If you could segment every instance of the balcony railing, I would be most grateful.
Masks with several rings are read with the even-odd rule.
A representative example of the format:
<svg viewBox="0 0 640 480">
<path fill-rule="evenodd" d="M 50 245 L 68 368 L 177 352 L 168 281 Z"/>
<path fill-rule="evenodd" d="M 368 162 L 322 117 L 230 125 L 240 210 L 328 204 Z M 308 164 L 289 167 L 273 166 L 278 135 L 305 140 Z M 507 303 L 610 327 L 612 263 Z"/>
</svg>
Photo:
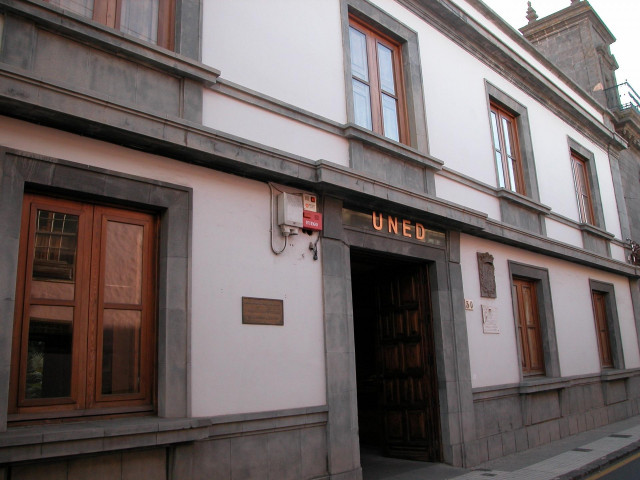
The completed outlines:
<svg viewBox="0 0 640 480">
<path fill-rule="evenodd" d="M 638 94 L 628 82 L 624 82 L 613 87 L 608 88 L 604 90 L 607 100 L 607 105 L 610 110 L 621 110 L 632 109 L 640 114 L 640 94 Z"/>
</svg>

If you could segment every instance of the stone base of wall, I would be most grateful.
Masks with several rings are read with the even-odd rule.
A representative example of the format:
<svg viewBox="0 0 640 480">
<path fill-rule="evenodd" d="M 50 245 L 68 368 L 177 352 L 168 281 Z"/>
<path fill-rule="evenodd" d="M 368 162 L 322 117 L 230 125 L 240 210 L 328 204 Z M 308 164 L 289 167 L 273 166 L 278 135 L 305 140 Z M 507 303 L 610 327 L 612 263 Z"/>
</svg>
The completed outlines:
<svg viewBox="0 0 640 480">
<path fill-rule="evenodd" d="M 596 376 L 528 381 L 521 384 L 478 389 L 474 389 L 474 406 L 476 425 L 476 441 L 466 446 L 467 467 L 529 449 L 572 435 L 622 420 L 640 413 L 640 370 L 629 371 L 608 371 Z"/>
<path fill-rule="evenodd" d="M 17 427 L 0 434 L 0 480 L 85 480 L 186 480 L 275 478 L 284 480 L 319 479 L 328 478 L 326 426 L 326 408 L 321 409 L 298 409 L 290 411 L 228 416 L 209 419 L 120 419 L 52 426 Z"/>
</svg>

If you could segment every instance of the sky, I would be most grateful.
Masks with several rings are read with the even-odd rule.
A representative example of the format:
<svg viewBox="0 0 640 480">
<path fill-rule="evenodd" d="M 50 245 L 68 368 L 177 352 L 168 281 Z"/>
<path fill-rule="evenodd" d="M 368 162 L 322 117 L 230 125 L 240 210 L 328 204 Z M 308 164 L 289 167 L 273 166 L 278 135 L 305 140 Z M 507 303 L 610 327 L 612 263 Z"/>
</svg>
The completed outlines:
<svg viewBox="0 0 640 480">
<path fill-rule="evenodd" d="M 592 7 L 607 26 L 616 39 L 611 47 L 611 51 L 616 58 L 619 68 L 616 72 L 617 82 L 621 83 L 627 80 L 636 91 L 640 93 L 640 25 L 637 21 L 640 17 L 640 0 L 588 0 Z M 481 0 L 517 30 L 527 24 L 526 14 L 527 8 L 527 0 Z M 531 0 L 532 6 L 540 18 L 547 16 L 570 5 L 571 0 Z"/>
</svg>

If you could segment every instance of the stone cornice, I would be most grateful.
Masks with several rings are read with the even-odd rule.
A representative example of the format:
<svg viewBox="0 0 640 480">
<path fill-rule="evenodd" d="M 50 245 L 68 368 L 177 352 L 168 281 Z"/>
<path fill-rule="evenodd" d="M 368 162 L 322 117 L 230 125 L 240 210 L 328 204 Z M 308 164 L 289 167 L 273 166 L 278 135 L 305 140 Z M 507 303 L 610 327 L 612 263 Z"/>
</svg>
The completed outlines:
<svg viewBox="0 0 640 480">
<path fill-rule="evenodd" d="M 622 110 L 614 111 L 615 125 L 616 131 L 632 145 L 636 148 L 640 149 L 640 113 L 632 108 L 627 108 Z"/>
</svg>

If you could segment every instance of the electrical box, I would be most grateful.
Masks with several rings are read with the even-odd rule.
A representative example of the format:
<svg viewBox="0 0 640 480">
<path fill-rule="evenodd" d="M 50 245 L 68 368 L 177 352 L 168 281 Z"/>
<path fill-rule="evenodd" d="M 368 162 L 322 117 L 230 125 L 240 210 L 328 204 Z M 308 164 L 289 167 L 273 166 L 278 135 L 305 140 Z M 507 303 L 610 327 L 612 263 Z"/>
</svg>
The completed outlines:
<svg viewBox="0 0 640 480">
<path fill-rule="evenodd" d="M 278 223 L 284 236 L 294 235 L 298 234 L 298 229 L 303 227 L 303 200 L 301 195 L 298 195 L 286 193 L 281 193 L 278 197 Z"/>
</svg>

